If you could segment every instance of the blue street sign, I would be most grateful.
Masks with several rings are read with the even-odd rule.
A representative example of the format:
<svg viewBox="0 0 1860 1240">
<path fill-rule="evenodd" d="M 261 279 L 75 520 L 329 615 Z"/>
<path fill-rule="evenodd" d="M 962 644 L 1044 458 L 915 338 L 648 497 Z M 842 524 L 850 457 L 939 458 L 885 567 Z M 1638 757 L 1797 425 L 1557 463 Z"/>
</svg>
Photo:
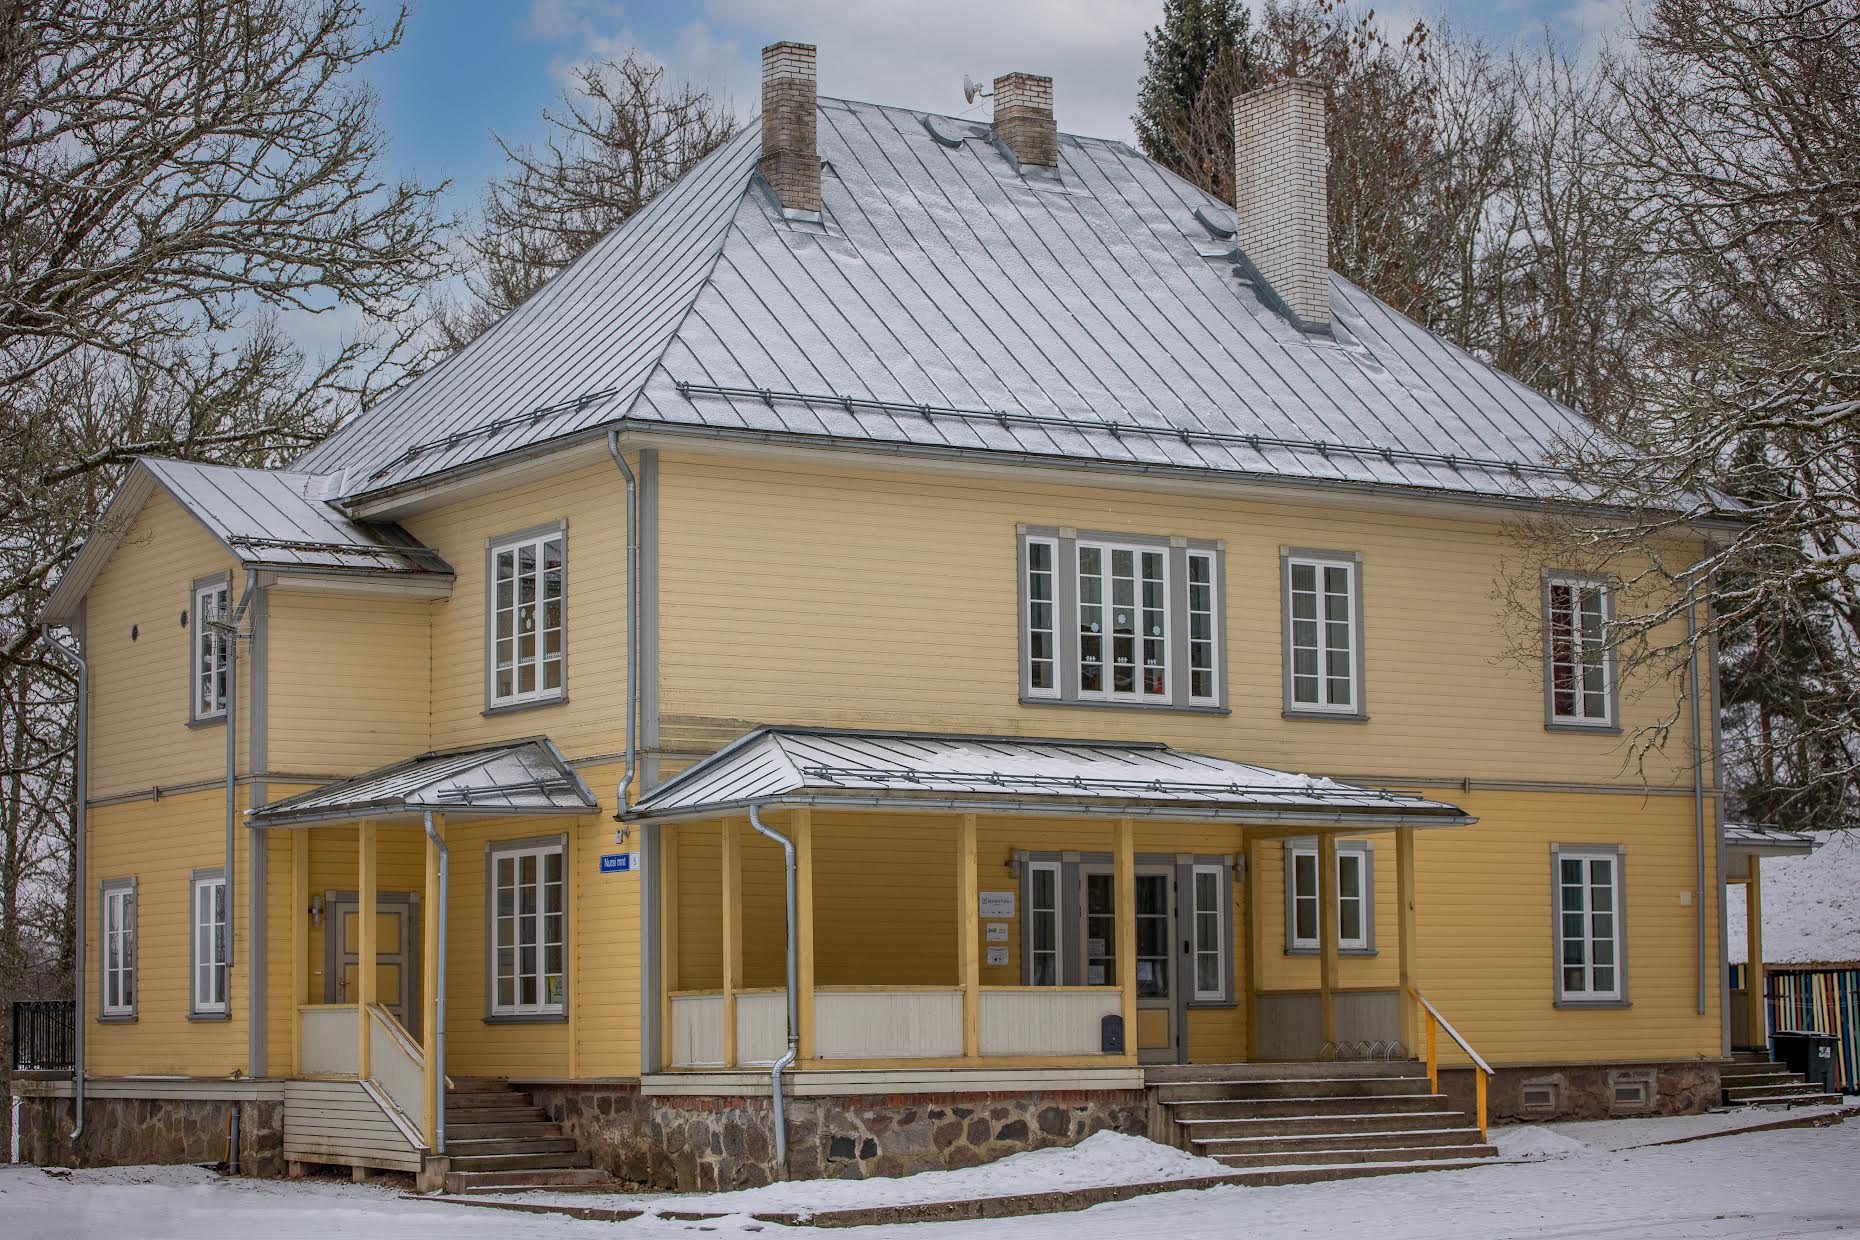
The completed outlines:
<svg viewBox="0 0 1860 1240">
<path fill-rule="evenodd" d="M 603 854 L 599 860 L 600 872 L 604 874 L 631 872 L 637 868 L 636 853 L 624 852 L 625 853 Z"/>
</svg>

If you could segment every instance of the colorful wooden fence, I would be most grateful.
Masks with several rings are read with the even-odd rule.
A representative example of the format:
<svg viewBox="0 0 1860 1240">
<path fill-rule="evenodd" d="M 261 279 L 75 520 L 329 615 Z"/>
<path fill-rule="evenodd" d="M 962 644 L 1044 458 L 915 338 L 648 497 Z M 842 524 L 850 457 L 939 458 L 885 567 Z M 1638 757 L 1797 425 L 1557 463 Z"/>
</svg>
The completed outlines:
<svg viewBox="0 0 1860 1240">
<path fill-rule="evenodd" d="M 1783 1031 L 1829 1034 L 1840 1038 L 1836 1059 L 1837 1084 L 1844 1093 L 1860 1093 L 1860 969 L 1793 969 L 1772 967 L 1766 971 L 1766 993 L 1770 1032 Z M 1742 989 L 1745 965 L 1732 965 L 1731 987 Z"/>
</svg>

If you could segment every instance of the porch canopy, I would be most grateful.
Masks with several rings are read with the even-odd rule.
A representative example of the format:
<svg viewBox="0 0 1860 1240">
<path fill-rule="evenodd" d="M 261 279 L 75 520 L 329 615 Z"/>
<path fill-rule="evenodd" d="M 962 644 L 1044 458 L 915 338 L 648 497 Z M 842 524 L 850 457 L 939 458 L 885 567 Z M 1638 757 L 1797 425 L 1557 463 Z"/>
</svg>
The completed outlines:
<svg viewBox="0 0 1860 1240">
<path fill-rule="evenodd" d="M 906 1070 L 1124 1072 L 1181 1040 L 1195 959 L 1187 942 L 1200 938 L 1205 972 L 1192 989 L 1218 989 L 1218 1007 L 1259 1009 L 1259 968 L 1244 970 L 1245 998 L 1234 992 L 1234 874 L 1248 882 L 1250 915 L 1262 919 L 1257 845 L 1315 838 L 1320 901 L 1337 904 L 1337 838 L 1387 832 L 1396 834 L 1403 995 L 1410 981 L 1413 831 L 1476 822 L 1453 804 L 1193 753 L 1156 743 L 763 726 L 648 792 L 625 816 L 643 829 L 659 907 L 644 911 L 663 1041 L 644 1052 L 652 1090 L 682 1091 L 677 1072 L 734 1073 L 775 1062 L 792 1031 L 799 1072 Z M 744 879 L 755 824 L 792 845 L 795 874 L 789 928 L 795 1029 L 789 1030 L 784 989 L 770 987 L 770 944 L 781 940 L 769 903 L 782 884 L 765 851 Z M 1322 917 L 1311 1047 L 1357 1036 L 1350 1004 L 1370 1001 L 1340 988 L 1338 918 Z M 1022 884 L 1038 869 L 1052 880 L 1011 900 L 1000 866 Z M 1177 908 L 1193 887 L 1207 903 L 1194 918 Z"/>
<path fill-rule="evenodd" d="M 1745 898 L 1745 970 L 1742 989 L 1733 989 L 1730 1007 L 1732 1042 L 1735 1047 L 1767 1047 L 1766 988 L 1762 934 L 1762 858 L 1808 855 L 1823 841 L 1813 834 L 1764 825 L 1726 822 L 1723 827 L 1723 873 L 1726 886 L 1743 886 Z"/>
</svg>

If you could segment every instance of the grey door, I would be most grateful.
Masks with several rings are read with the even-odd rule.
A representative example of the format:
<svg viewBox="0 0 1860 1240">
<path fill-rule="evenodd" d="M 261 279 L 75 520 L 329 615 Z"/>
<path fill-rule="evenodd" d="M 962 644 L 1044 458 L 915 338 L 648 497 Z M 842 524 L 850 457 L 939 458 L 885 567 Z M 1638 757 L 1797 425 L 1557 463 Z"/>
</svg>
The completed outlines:
<svg viewBox="0 0 1860 1240">
<path fill-rule="evenodd" d="M 410 1001 L 417 994 L 418 948 L 418 901 L 411 893 L 381 893 L 377 894 L 376 923 L 376 1001 L 389 1010 L 409 1033 L 419 1037 L 419 1005 Z M 355 892 L 337 892 L 327 895 L 325 1003 L 353 1003 L 359 999 L 359 898 Z"/>
</svg>

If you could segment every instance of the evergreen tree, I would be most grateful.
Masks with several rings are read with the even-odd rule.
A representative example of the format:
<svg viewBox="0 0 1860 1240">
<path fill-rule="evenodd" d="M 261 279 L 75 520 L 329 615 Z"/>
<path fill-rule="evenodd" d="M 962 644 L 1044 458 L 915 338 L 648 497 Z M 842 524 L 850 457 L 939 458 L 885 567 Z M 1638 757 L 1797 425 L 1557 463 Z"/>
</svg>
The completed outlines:
<svg viewBox="0 0 1860 1240">
<path fill-rule="evenodd" d="M 1138 112 L 1132 117 L 1143 152 L 1188 181 L 1229 202 L 1233 196 L 1232 98 L 1258 85 L 1260 78 L 1248 10 L 1237 0 L 1164 0 L 1162 21 L 1146 35 L 1146 71 L 1140 83 Z"/>
</svg>

